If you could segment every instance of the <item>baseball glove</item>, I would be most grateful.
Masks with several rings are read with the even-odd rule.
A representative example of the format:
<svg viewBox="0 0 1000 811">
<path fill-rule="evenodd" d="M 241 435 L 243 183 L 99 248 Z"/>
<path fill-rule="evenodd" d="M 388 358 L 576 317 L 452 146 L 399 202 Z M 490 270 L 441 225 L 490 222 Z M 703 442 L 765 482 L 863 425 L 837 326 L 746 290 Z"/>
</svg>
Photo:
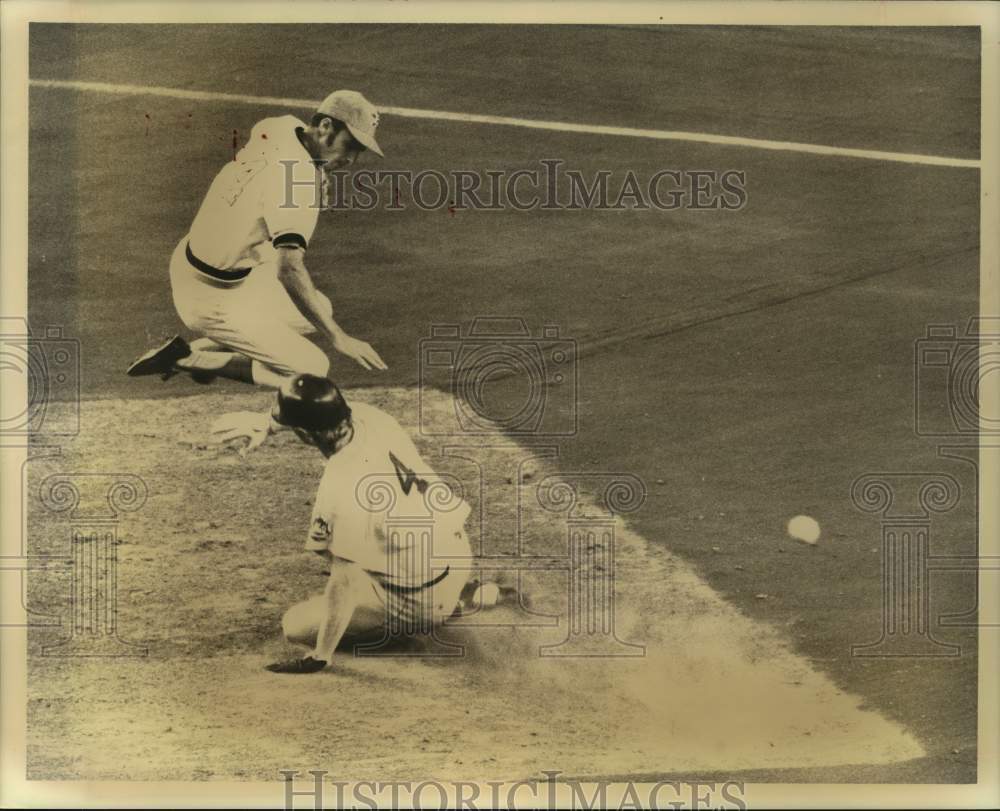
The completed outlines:
<svg viewBox="0 0 1000 811">
<path fill-rule="evenodd" d="M 238 449 L 239 456 L 246 458 L 250 451 L 254 450 L 262 445 L 271 432 L 271 419 L 269 413 L 262 413 L 243 411 L 227 413 L 221 416 L 214 422 L 211 429 L 213 441 L 220 443 L 244 443 Z"/>
<path fill-rule="evenodd" d="M 307 656 L 303 658 L 284 661 L 267 665 L 266 668 L 269 672 L 292 674 L 301 674 L 314 673 L 323 669 L 327 663 L 322 660 L 315 659 L 311 656 Z"/>
</svg>

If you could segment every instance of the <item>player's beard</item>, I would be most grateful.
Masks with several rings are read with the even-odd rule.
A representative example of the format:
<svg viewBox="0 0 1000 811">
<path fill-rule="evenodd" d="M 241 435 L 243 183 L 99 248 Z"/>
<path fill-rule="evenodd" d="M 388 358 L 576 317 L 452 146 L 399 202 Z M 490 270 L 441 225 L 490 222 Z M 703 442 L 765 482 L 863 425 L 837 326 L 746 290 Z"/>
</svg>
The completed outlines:
<svg viewBox="0 0 1000 811">
<path fill-rule="evenodd" d="M 321 211 L 331 211 L 338 207 L 332 197 L 332 191 L 334 184 L 325 170 L 321 171 L 321 196 L 322 204 Z"/>
</svg>

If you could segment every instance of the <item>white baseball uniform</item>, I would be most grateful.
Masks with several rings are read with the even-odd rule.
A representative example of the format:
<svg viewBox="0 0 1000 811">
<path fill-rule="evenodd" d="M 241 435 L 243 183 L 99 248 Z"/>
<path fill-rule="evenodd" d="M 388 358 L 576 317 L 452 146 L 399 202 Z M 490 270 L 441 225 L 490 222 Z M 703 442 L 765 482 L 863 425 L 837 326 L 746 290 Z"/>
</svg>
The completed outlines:
<svg viewBox="0 0 1000 811">
<path fill-rule="evenodd" d="M 351 442 L 328 460 L 317 494 L 306 548 L 315 551 L 327 550 L 334 556 L 355 562 L 369 575 L 372 590 L 369 598 L 390 617 L 407 622 L 438 622 L 450 616 L 468 579 L 473 557 L 464 528 L 471 507 L 425 464 L 407 432 L 390 415 L 372 405 L 352 403 L 354 436 Z"/>
<path fill-rule="evenodd" d="M 329 369 L 329 357 L 305 336 L 315 329 L 296 306 L 277 277 L 277 245 L 296 245 L 305 249 L 313 235 L 321 205 L 324 175 L 297 137 L 305 125 L 292 115 L 263 119 L 253 129 L 247 143 L 215 177 L 187 235 L 181 240 L 171 258 L 170 273 L 173 298 L 178 314 L 188 328 L 267 366 L 281 375 L 308 373 L 325 377 Z"/>
</svg>

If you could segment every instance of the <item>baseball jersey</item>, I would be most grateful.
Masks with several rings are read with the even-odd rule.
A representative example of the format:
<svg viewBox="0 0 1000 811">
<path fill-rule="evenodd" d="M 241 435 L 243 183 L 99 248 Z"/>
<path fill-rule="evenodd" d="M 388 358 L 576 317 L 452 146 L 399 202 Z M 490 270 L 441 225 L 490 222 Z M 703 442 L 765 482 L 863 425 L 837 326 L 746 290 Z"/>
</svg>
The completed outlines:
<svg viewBox="0 0 1000 811">
<path fill-rule="evenodd" d="M 471 509 L 424 462 L 407 432 L 388 413 L 365 403 L 352 404 L 352 419 L 355 432 L 352 441 L 328 460 L 317 494 L 306 548 L 316 551 L 329 550 L 333 555 L 355 562 L 367 571 L 400 585 L 421 586 L 434 579 L 448 564 L 471 558 L 471 549 L 462 529 Z"/>
<path fill-rule="evenodd" d="M 295 115 L 266 118 L 254 126 L 248 142 L 216 176 L 193 222 L 189 236 L 191 251 L 202 261 L 221 270 L 251 267 L 274 257 L 274 247 L 285 244 L 297 245 L 304 249 L 313 235 L 322 201 L 323 174 L 296 135 L 305 126 Z"/>
</svg>

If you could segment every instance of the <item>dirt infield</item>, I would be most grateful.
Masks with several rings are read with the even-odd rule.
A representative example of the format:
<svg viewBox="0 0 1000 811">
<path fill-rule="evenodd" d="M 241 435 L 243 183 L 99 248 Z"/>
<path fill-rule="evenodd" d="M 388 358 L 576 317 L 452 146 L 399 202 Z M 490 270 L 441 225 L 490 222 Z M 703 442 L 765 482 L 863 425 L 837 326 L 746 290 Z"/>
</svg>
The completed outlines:
<svg viewBox="0 0 1000 811">
<path fill-rule="evenodd" d="M 262 666 L 288 651 L 278 628 L 284 607 L 323 586 L 321 563 L 301 547 L 323 458 L 290 436 L 280 436 L 246 461 L 207 442 L 211 421 L 225 411 L 263 409 L 271 398 L 264 392 L 225 394 L 213 390 L 201 396 L 151 401 L 94 400 L 82 404 L 83 433 L 58 458 L 33 462 L 28 470 L 31 554 L 67 555 L 70 525 L 90 524 L 107 510 L 105 479 L 139 476 L 149 493 L 118 512 L 118 636 L 149 651 L 144 657 L 68 658 L 41 654 L 68 634 L 70 576 L 56 566 L 30 575 L 29 606 L 64 618 L 61 629 L 32 629 L 29 662 L 28 771 L 29 779 L 275 779 L 280 768 L 326 768 L 339 779 L 509 779 L 539 776 L 542 768 L 569 774 L 625 774 L 710 769 L 724 759 L 730 770 L 895 762 L 922 756 L 925 750 L 901 726 L 865 709 L 789 648 L 775 630 L 745 617 L 708 587 L 686 563 L 634 533 L 620 517 L 616 522 L 615 631 L 622 642 L 645 646 L 645 656 L 540 656 L 540 649 L 568 638 L 566 570 L 536 572 L 523 578 L 534 614 L 498 609 L 441 632 L 443 643 L 465 646 L 463 656 L 338 656 L 331 671 L 308 677 L 276 676 Z M 510 555 L 518 551 L 516 520 L 520 516 L 522 554 L 566 556 L 568 517 L 539 507 L 533 494 L 556 470 L 508 438 L 493 437 L 478 454 L 485 482 L 471 465 L 416 437 L 428 463 L 460 480 L 476 516 L 485 514 L 483 492 L 499 493 L 509 509 L 494 509 L 484 532 L 472 525 L 473 547 Z M 378 404 L 415 433 L 416 392 L 404 389 L 365 389 L 347 395 Z M 44 494 L 54 474 L 74 480 L 81 495 L 77 507 L 56 512 Z M 592 636 L 602 652 L 634 653 L 639 649 Z M 586 495 L 576 504 L 580 514 L 603 515 L 602 504 Z M 431 414 L 453 407 L 449 397 L 435 392 Z"/>
</svg>

